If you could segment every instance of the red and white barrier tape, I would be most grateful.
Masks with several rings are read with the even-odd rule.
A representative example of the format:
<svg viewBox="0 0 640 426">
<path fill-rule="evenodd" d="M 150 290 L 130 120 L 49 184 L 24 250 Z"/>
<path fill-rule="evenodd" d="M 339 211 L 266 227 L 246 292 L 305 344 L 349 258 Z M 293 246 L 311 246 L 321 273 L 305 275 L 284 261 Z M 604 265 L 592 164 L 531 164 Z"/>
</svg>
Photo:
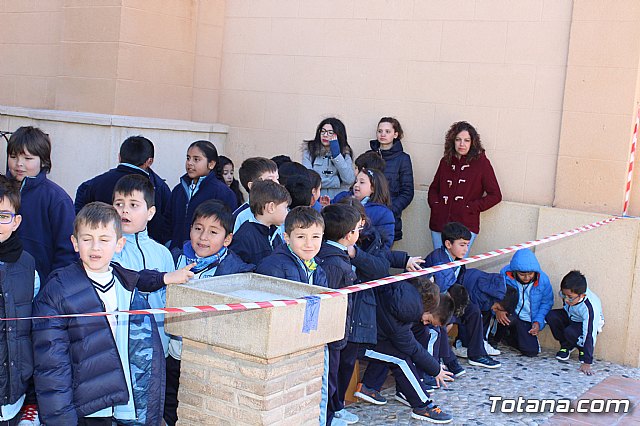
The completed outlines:
<svg viewBox="0 0 640 426">
<path fill-rule="evenodd" d="M 623 211 L 623 216 L 627 216 L 629 204 L 631 189 L 635 156 L 636 146 L 637 145 L 638 129 L 640 125 L 640 109 L 639 107 L 636 119 L 633 135 L 630 154 L 628 164 L 628 170 Z"/>
<path fill-rule="evenodd" d="M 88 317 L 95 317 L 113 315 L 163 314 L 172 313 L 193 313 L 250 310 L 304 304 L 310 298 L 326 299 L 349 294 L 424 275 L 462 265 L 468 264 L 514 252 L 524 248 L 533 247 L 549 242 L 554 241 L 592 230 L 620 219 L 620 216 L 615 216 L 567 231 L 555 234 L 539 239 L 518 244 L 440 265 L 427 268 L 414 272 L 407 272 L 343 288 L 320 293 L 297 299 L 236 303 L 226 304 L 153 309 L 69 314 L 60 315 L 17 318 L 0 318 L 0 321 L 59 318 Z"/>
</svg>

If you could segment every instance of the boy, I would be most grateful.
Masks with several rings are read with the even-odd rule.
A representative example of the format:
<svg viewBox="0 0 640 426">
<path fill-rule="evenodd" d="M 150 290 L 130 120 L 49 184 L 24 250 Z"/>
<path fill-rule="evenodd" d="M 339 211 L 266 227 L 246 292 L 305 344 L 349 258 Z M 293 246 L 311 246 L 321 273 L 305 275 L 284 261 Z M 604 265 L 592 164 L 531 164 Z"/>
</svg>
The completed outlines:
<svg viewBox="0 0 640 426">
<path fill-rule="evenodd" d="M 513 315 L 509 315 L 505 312 L 500 311 L 496 312 L 496 317 L 499 324 L 495 339 L 500 340 L 502 336 L 508 333 L 508 343 L 525 356 L 534 357 L 539 353 L 540 348 L 537 336 L 545 325 L 545 318 L 553 306 L 553 291 L 548 276 L 542 271 L 539 263 L 531 249 L 525 248 L 516 252 L 511 260 L 510 264 L 504 267 L 501 272 L 506 284 L 518 290 L 518 302 Z"/>
<path fill-rule="evenodd" d="M 329 287 L 335 289 L 351 286 L 357 278 L 352 268 L 348 249 L 353 247 L 359 238 L 361 215 L 354 207 L 343 204 L 333 204 L 325 207 L 322 211 L 322 216 L 325 224 L 324 241 L 318 254 L 318 258 L 322 260 L 322 266 L 326 274 Z M 338 341 L 329 343 L 329 364 L 327 422 L 331 423 L 334 417 L 341 419 L 350 424 L 359 421 L 358 417 L 344 409 L 344 401 L 340 395 L 338 383 L 348 381 L 352 376 L 357 352 L 345 351 L 350 330 L 353 298 L 349 294 L 344 338 Z"/>
<path fill-rule="evenodd" d="M 462 324 L 468 336 L 467 349 L 468 362 L 472 365 L 491 369 L 501 367 L 500 363 L 487 355 L 484 345 L 482 318 L 478 305 L 474 303 L 468 303 L 462 315 L 453 320 Z M 435 250 L 425 257 L 424 268 L 448 263 L 465 257 L 471 237 L 471 233 L 463 224 L 456 222 L 446 224 L 442 232 L 443 246 Z M 462 265 L 433 273 L 434 280 L 442 292 L 446 292 L 455 284 L 462 284 L 466 268 Z M 444 360 L 451 372 L 463 371 L 454 356 Z"/>
<path fill-rule="evenodd" d="M 99 201 L 111 204 L 114 188 L 119 179 L 130 174 L 137 174 L 147 178 L 151 183 L 154 189 L 154 205 L 157 211 L 153 218 L 149 221 L 148 232 L 151 238 L 163 244 L 171 237 L 167 234 L 164 219 L 171 195 L 170 189 L 164 180 L 150 168 L 154 161 L 154 144 L 148 139 L 140 135 L 128 137 L 121 145 L 118 156 L 118 166 L 81 184 L 76 191 L 75 204 L 76 215 L 88 202 Z"/>
<path fill-rule="evenodd" d="M 576 346 L 579 350 L 579 359 L 581 363 L 579 371 L 587 375 L 593 375 L 591 367 L 593 360 L 593 355 L 597 334 L 602 331 L 604 324 L 604 318 L 600 300 L 592 291 L 587 288 L 587 282 L 585 276 L 575 269 L 562 278 L 560 294 L 563 300 L 563 309 L 554 309 L 547 314 L 546 319 L 554 337 L 562 345 L 560 350 L 555 357 L 560 360 L 568 360 L 571 352 Z"/>
<path fill-rule="evenodd" d="M 444 370 L 436 358 L 431 355 L 425 346 L 426 325 L 438 326 L 445 324 L 452 314 L 453 309 L 452 302 L 448 307 L 446 315 L 436 317 L 425 309 L 423 305 L 432 303 L 431 293 L 423 283 L 417 288 L 409 282 L 398 282 L 380 288 L 377 306 L 378 344 L 371 350 L 366 350 L 365 355 L 370 359 L 387 363 L 395 378 L 398 398 L 412 407 L 412 418 L 440 423 L 448 423 L 452 421 L 452 416 L 440 410 L 428 397 L 420 383 L 421 374 L 418 369 L 435 378 L 438 383 L 445 386 L 444 381 L 452 378 L 452 373 Z M 366 401 L 376 404 L 385 404 L 379 398 L 379 391 L 369 386 L 370 371 L 368 367 L 361 383 L 354 395 Z M 373 371 L 375 381 L 379 372 Z"/>
<path fill-rule="evenodd" d="M 288 207 L 291 202 L 291 197 L 285 187 L 271 180 L 254 182 L 250 201 L 250 209 L 254 218 L 243 223 L 235 234 L 229 247 L 246 263 L 258 265 L 277 247 L 283 244 L 282 240 L 277 231 L 284 221 L 288 211 Z"/>
<path fill-rule="evenodd" d="M 253 218 L 249 205 L 251 189 L 254 182 L 267 180 L 271 180 L 277 183 L 279 182 L 278 167 L 274 161 L 263 157 L 252 157 L 243 161 L 238 171 L 240 182 L 248 195 L 247 201 L 236 209 L 233 213 L 234 223 L 233 233 L 236 233 L 243 223 Z"/>
<path fill-rule="evenodd" d="M 36 271 L 34 258 L 24 250 L 20 240 L 15 232 L 21 224 L 22 216 L 17 213 L 20 207 L 20 190 L 17 184 L 0 175 L 0 283 L 4 297 L 0 297 L 0 307 L 3 317 L 32 317 L 32 300 L 38 292 L 40 285 L 39 277 Z M 35 394 L 30 396 L 28 390 L 32 377 L 33 367 L 31 330 L 30 321 L 4 321 L 2 327 L 7 330 L 0 335 L 0 378 L 4 385 L 0 394 L 0 424 L 16 425 L 21 419 L 21 409 L 25 403 L 25 411 L 22 421 L 28 424 L 39 425 L 37 409 L 35 403 Z"/>
<path fill-rule="evenodd" d="M 146 419 L 145 425 L 155 425 L 161 423 L 164 394 L 164 363 L 163 350 L 153 316 L 144 315 L 124 316 L 112 316 L 105 317 L 76 317 L 33 320 L 34 380 L 42 419 L 49 425 L 111 425 L 114 418 L 120 422 L 138 419 Z M 159 290 L 165 281 L 180 274 L 156 274 L 157 279 L 146 279 L 142 275 L 110 262 L 115 254 L 126 244 L 122 234 L 121 219 L 114 207 L 100 202 L 94 202 L 85 206 L 77 215 L 71 240 L 81 261 L 56 270 L 33 303 L 33 316 L 43 316 L 149 308 L 148 302 L 139 293 Z"/>
<path fill-rule="evenodd" d="M 234 253 L 228 247 L 232 240 L 233 217 L 228 208 L 218 200 L 209 200 L 199 205 L 195 210 L 190 229 L 190 240 L 184 244 L 182 252 L 177 261 L 177 267 L 181 268 L 186 265 L 196 263 L 192 270 L 195 279 L 201 279 L 238 273 L 251 272 L 255 269 L 254 265 L 245 263 Z M 169 346 L 169 354 L 167 358 L 167 385 L 164 418 L 168 426 L 175 426 L 177 419 L 178 396 L 182 343 L 181 338 L 172 336 Z"/>
</svg>

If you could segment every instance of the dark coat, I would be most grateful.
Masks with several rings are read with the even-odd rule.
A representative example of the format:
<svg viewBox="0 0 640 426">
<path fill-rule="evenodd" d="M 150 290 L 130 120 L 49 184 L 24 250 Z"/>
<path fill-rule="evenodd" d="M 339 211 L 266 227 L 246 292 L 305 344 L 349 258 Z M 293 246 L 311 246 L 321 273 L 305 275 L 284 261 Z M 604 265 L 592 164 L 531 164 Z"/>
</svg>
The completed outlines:
<svg viewBox="0 0 640 426">
<path fill-rule="evenodd" d="M 247 221 L 243 223 L 235 234 L 229 247 L 236 254 L 245 262 L 251 264 L 258 265 L 280 245 L 284 244 L 279 235 L 274 235 L 277 229 L 276 227 L 269 227 L 260 223 Z M 273 235 L 273 245 L 269 240 Z"/>
<path fill-rule="evenodd" d="M 462 283 L 467 290 L 469 295 L 470 301 L 478 305 L 481 311 L 490 311 L 492 305 L 496 302 L 503 300 L 506 292 L 506 284 L 505 280 L 500 273 L 489 273 L 473 268 L 466 269 Z"/>
<path fill-rule="evenodd" d="M 396 139 L 390 149 L 386 150 L 381 150 L 379 140 L 370 140 L 370 146 L 372 150 L 378 152 L 385 161 L 385 165 L 384 174 L 388 182 L 391 196 L 391 209 L 395 218 L 395 235 L 394 240 L 400 240 L 402 237 L 402 222 L 401 217 L 403 210 L 407 208 L 411 202 L 414 196 L 414 183 L 411 158 L 408 154 L 403 151 L 402 141 Z"/>
<path fill-rule="evenodd" d="M 199 185 L 197 192 L 189 199 L 188 195 L 190 180 L 186 174 L 181 177 L 180 183 L 173 188 L 168 209 L 166 215 L 166 222 L 171 234 L 171 240 L 170 249 L 177 247 L 181 249 L 185 241 L 189 240 L 190 229 L 191 223 L 195 209 L 203 202 L 211 199 L 215 199 L 220 201 L 224 204 L 233 212 L 237 205 L 236 196 L 227 186 L 216 177 L 215 173 L 211 173 L 202 179 Z"/>
<path fill-rule="evenodd" d="M 90 317 L 58 318 L 33 320 L 34 378 L 41 418 L 48 425 L 76 425 L 79 418 L 111 406 L 128 403 L 129 395 L 118 349 L 106 316 Z M 33 316 L 41 316 L 104 311 L 102 302 L 86 274 L 81 263 L 77 262 L 54 272 L 49 281 L 40 291 L 34 302 Z M 156 425 L 161 422 L 164 393 L 165 370 L 163 349 L 153 316 L 132 316 L 130 320 L 130 333 L 134 333 L 134 326 L 141 328 L 135 321 L 142 321 L 146 318 L 151 322 L 150 337 L 143 339 L 130 339 L 128 359 L 133 366 L 138 355 L 151 351 L 148 380 L 145 394 L 133 396 L 138 408 L 143 401 L 147 409 L 147 425 Z M 138 274 L 112 263 L 114 274 L 126 289 L 133 292 L 131 304 L 132 309 L 148 307 L 138 290 L 148 292 L 159 290 L 158 286 L 149 287 L 138 279 Z M 140 345 L 146 342 L 147 346 L 145 352 Z"/>
<path fill-rule="evenodd" d="M 369 219 L 370 224 L 376 228 L 380 234 L 385 247 L 389 249 L 392 247 L 394 240 L 395 219 L 391 210 L 385 205 L 369 201 L 364 205 L 366 214 Z M 331 202 L 336 203 L 342 199 L 353 195 L 353 191 L 343 191 L 335 196 Z"/>
<path fill-rule="evenodd" d="M 119 179 L 130 174 L 138 174 L 149 178 L 155 190 L 155 201 L 156 213 L 152 219 L 148 224 L 148 232 L 150 237 L 163 244 L 169 240 L 170 236 L 166 232 L 165 216 L 169 203 L 171 195 L 171 190 L 163 179 L 156 174 L 153 170 L 149 169 L 148 174 L 137 168 L 131 167 L 124 164 L 120 164 L 115 168 L 111 169 L 104 173 L 82 183 L 77 189 L 74 206 L 76 214 L 87 204 L 91 202 L 98 201 L 104 202 L 111 205 L 113 198 L 113 191 Z"/>
<path fill-rule="evenodd" d="M 463 282 L 466 269 L 466 265 L 461 265 L 457 278 L 455 272 L 456 268 L 450 268 L 435 272 L 431 275 L 435 282 L 440 288 L 440 292 L 446 292 L 454 283 L 462 284 Z M 425 257 L 425 262 L 421 267 L 426 268 L 451 262 L 444 246 L 432 251 L 429 255 Z"/>
<path fill-rule="evenodd" d="M 283 244 L 276 248 L 273 253 L 264 259 L 256 269 L 256 273 L 268 276 L 286 279 L 303 283 L 310 283 L 306 272 L 295 255 L 291 252 L 287 246 Z M 313 273 L 313 285 L 324 287 L 328 287 L 327 275 L 322 268 L 322 261 L 316 257 L 318 265 L 317 269 Z"/>
<path fill-rule="evenodd" d="M 59 186 L 47 178 L 47 174 L 43 171 L 34 178 L 25 177 L 22 184 L 21 193 L 21 205 L 18 213 L 22 215 L 22 222 L 17 232 L 25 250 L 33 256 L 36 262 L 36 268 L 42 280 L 45 280 L 51 271 L 75 262 L 78 258 L 73 248 L 70 237 L 73 233 L 73 224 L 75 217 L 73 202 L 67 193 Z"/>
<path fill-rule="evenodd" d="M 466 156 L 459 158 L 454 156 L 450 165 L 443 157 L 428 191 L 428 203 L 431 209 L 429 226 L 432 231 L 441 232 L 446 224 L 450 222 L 459 222 L 463 224 L 473 233 L 479 233 L 480 213 L 489 209 L 499 203 L 503 199 L 492 165 L 483 152 L 476 158 L 468 162 Z"/>
</svg>

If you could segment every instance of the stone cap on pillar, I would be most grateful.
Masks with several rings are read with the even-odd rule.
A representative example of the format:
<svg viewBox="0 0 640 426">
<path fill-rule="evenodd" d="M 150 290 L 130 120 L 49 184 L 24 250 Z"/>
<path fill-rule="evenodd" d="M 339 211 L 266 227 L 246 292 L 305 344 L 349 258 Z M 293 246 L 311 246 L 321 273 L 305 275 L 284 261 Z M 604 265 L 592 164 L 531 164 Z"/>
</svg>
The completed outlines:
<svg viewBox="0 0 640 426">
<path fill-rule="evenodd" d="M 347 304 L 347 295 L 320 300 L 317 329 L 303 334 L 303 327 L 306 305 L 302 304 L 245 311 L 235 311 L 166 315 L 165 328 L 170 334 L 182 336 L 191 340 L 228 349 L 242 353 L 268 359 L 286 355 L 344 338 Z M 167 307 L 194 306 L 293 299 L 328 291 L 327 288 L 251 273 L 245 273 L 216 277 L 193 281 L 183 285 L 172 285 L 167 287 Z"/>
</svg>

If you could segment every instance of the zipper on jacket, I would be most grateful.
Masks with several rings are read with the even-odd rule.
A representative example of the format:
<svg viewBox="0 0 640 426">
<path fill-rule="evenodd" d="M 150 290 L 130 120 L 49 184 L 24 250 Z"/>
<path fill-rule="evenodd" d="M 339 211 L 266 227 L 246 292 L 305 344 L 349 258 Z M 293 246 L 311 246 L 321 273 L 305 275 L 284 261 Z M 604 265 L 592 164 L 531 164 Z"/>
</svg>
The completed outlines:
<svg viewBox="0 0 640 426">
<path fill-rule="evenodd" d="M 142 257 L 143 267 L 142 269 L 146 269 L 146 261 L 144 253 L 142 249 L 141 248 L 139 241 L 139 232 L 136 232 L 135 235 L 136 244 L 138 249 L 139 250 Z"/>
</svg>

